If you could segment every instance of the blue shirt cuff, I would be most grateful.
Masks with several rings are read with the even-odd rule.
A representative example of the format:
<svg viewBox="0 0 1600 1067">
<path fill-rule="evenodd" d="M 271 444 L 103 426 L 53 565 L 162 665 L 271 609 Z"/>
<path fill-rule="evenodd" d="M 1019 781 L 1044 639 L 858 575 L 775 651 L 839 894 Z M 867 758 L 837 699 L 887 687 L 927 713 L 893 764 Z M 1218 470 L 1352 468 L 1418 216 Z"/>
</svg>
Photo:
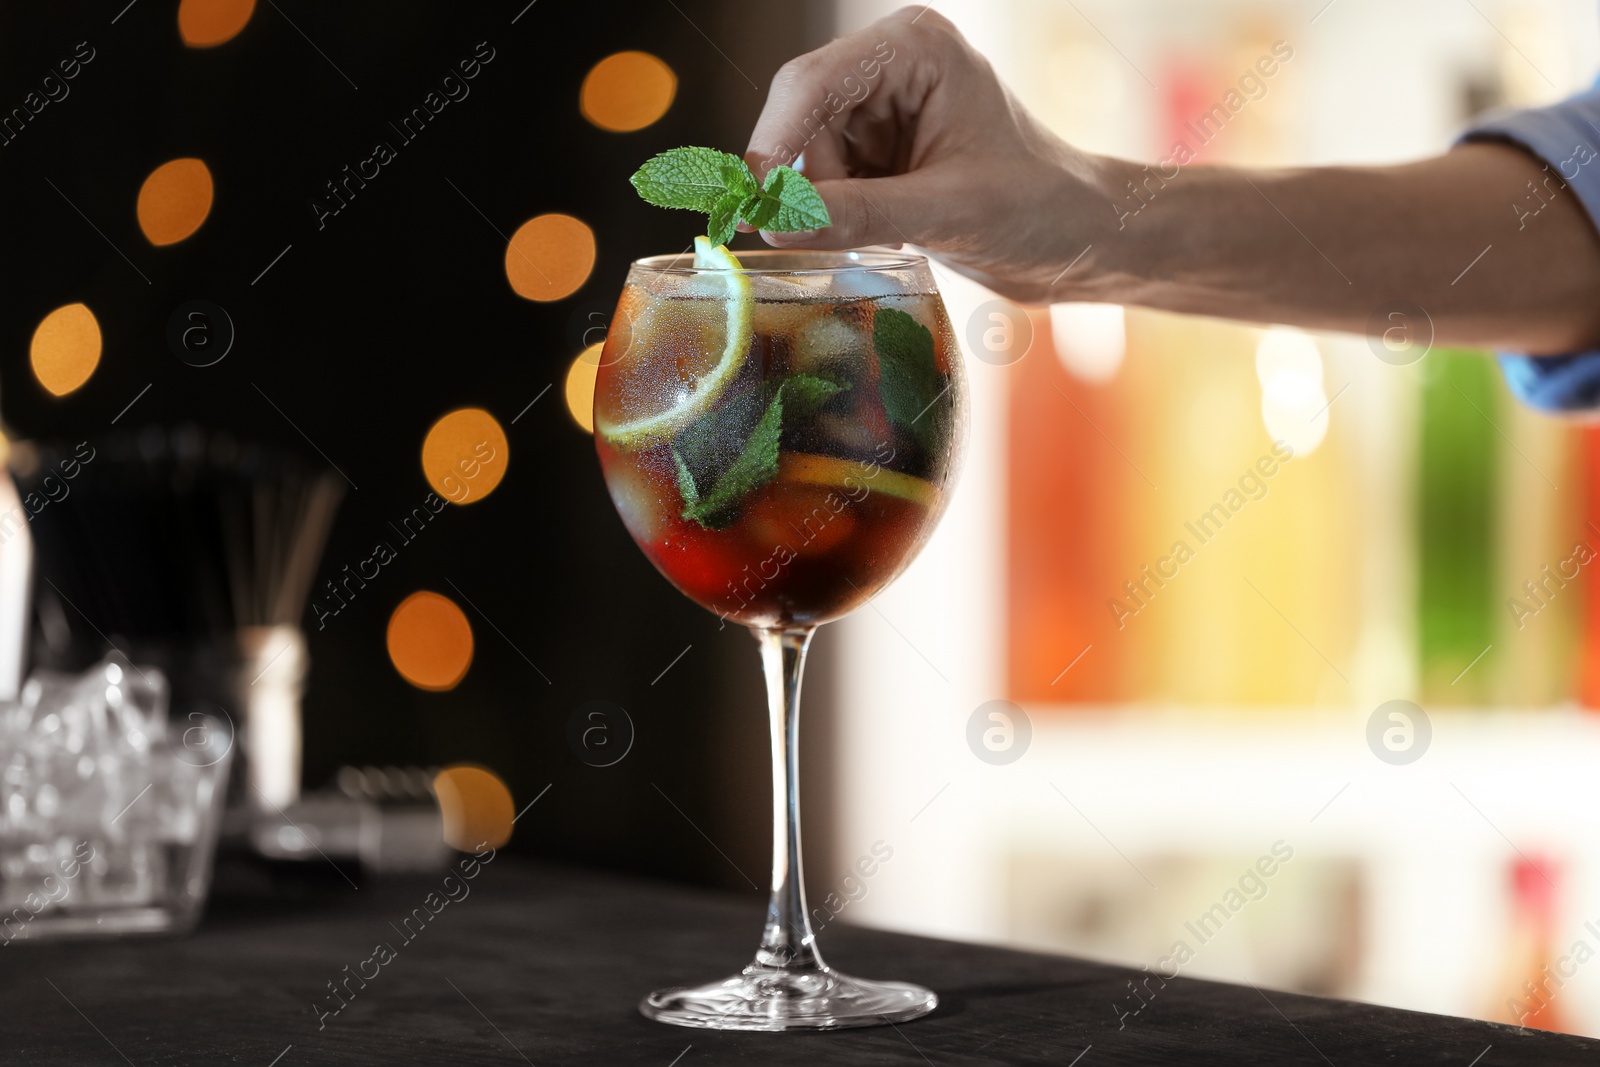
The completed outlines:
<svg viewBox="0 0 1600 1067">
<path fill-rule="evenodd" d="M 1552 173 L 1568 185 L 1593 222 L 1600 228 L 1600 88 L 1595 88 L 1555 105 L 1491 117 L 1476 124 L 1461 137 L 1461 142 L 1497 142 L 1515 144 L 1545 163 Z M 1532 407 L 1552 413 L 1591 410 L 1600 407 L 1600 350 L 1538 357 L 1518 354 L 1501 354 L 1500 365 L 1513 394 Z M 1530 198 L 1522 210 L 1533 214 L 1537 204 Z"/>
<path fill-rule="evenodd" d="M 1536 357 L 1518 354 L 1500 354 L 1499 362 L 1511 391 L 1519 400 L 1536 409 L 1553 413 L 1588 411 L 1600 407 L 1600 350 L 1565 355 Z"/>
</svg>

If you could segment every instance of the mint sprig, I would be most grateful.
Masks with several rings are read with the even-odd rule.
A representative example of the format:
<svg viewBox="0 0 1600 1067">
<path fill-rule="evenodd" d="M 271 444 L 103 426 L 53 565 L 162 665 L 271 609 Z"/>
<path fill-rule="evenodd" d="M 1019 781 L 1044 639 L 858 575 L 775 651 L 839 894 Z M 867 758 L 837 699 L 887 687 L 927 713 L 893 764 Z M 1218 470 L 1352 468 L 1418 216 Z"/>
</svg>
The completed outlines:
<svg viewBox="0 0 1600 1067">
<path fill-rule="evenodd" d="M 708 238 L 713 245 L 724 245 L 733 239 L 739 221 L 770 232 L 789 232 L 817 229 L 832 223 L 823 200 L 806 177 L 787 165 L 774 167 L 760 184 L 746 163 L 735 155 L 704 147 L 679 147 L 654 156 L 629 178 L 643 199 L 656 206 L 697 211 L 708 214 Z"/>
<path fill-rule="evenodd" d="M 848 387 L 818 376 L 795 373 L 779 383 L 762 409 L 758 392 L 737 400 L 691 424 L 672 447 L 677 485 L 685 506 L 681 517 L 712 530 L 722 529 L 735 522 L 748 496 L 777 477 L 779 449 L 784 422 L 807 415 Z M 747 423 L 757 409 L 761 413 L 752 426 Z"/>
</svg>

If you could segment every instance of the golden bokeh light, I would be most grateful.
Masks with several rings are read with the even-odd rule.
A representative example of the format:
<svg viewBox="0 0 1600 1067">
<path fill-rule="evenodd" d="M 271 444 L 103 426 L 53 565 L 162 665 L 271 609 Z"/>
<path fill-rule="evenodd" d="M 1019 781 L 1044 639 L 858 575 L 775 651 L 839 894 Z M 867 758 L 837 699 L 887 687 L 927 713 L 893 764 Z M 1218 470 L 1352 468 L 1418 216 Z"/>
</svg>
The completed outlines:
<svg viewBox="0 0 1600 1067">
<path fill-rule="evenodd" d="M 615 132 L 629 132 L 644 128 L 661 118 L 673 102 L 677 83 L 676 75 L 665 62 L 653 55 L 638 51 L 624 51 L 609 56 L 597 63 L 586 76 L 580 92 L 580 111 L 585 118 L 599 128 Z"/>
<path fill-rule="evenodd" d="M 442 769 L 434 778 L 434 790 L 441 810 L 444 842 L 451 847 L 464 852 L 477 852 L 485 848 L 500 848 L 510 839 L 514 817 L 513 801 L 509 789 L 492 771 L 473 765 L 456 765 Z"/>
<path fill-rule="evenodd" d="M 531 300 L 544 302 L 562 299 L 572 294 L 587 280 L 595 262 L 596 246 L 592 230 L 580 220 L 566 214 L 552 213 L 534 217 L 526 222 L 513 234 L 506 251 L 505 268 L 509 282 L 517 294 Z"/>
<path fill-rule="evenodd" d="M 593 433 L 593 403 L 599 362 L 604 342 L 597 342 L 584 349 L 573 361 L 566 377 L 565 388 L 566 403 L 571 416 L 586 433 Z"/>
<path fill-rule="evenodd" d="M 72 303 L 56 309 L 43 318 L 33 334 L 30 349 L 31 366 L 36 379 L 52 395 L 63 396 L 82 386 L 97 368 L 102 350 L 102 335 L 96 318 L 84 303 Z"/>
<path fill-rule="evenodd" d="M 449 598 L 424 589 L 410 595 L 396 607 L 389 621 L 386 637 L 388 653 L 396 669 L 405 680 L 418 688 L 430 691 L 446 691 L 456 687 L 467 672 L 473 658 L 474 640 L 470 624 L 461 609 Z"/>
<path fill-rule="evenodd" d="M 425 477 L 434 490 L 451 503 L 464 504 L 478 501 L 494 490 L 505 474 L 509 458 L 509 446 L 504 430 L 492 415 L 480 408 L 462 408 L 446 414 L 429 429 L 422 447 L 421 460 Z"/>
<path fill-rule="evenodd" d="M 203 48 L 215 46 L 229 41 L 243 29 L 253 14 L 256 0 L 181 0 L 178 12 L 178 25 L 184 43 L 191 48 Z"/>
<path fill-rule="evenodd" d="M 160 165 L 146 178 L 138 194 L 137 215 L 141 229 L 148 240 L 155 246 L 171 245 L 192 235 L 206 219 L 212 206 L 214 189 L 211 173 L 203 161 L 196 158 L 179 158 Z"/>
</svg>

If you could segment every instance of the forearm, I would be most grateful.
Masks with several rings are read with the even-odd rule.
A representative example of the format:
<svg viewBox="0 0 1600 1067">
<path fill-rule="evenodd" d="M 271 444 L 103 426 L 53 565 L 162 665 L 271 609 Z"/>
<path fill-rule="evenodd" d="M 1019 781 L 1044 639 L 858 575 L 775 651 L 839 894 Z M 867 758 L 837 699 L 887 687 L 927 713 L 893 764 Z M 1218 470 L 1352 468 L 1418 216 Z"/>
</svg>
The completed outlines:
<svg viewBox="0 0 1600 1067">
<path fill-rule="evenodd" d="M 1112 202 L 1083 260 L 1055 284 L 1050 299 L 1095 299 L 1248 320 L 1363 333 L 1376 313 L 1404 302 L 1422 307 L 1432 321 L 1436 341 L 1538 353 L 1569 352 L 1600 344 L 1600 240 L 1581 205 L 1541 164 L 1514 147 L 1484 144 L 1464 146 L 1441 157 L 1390 167 L 1255 170 L 1197 165 L 1164 171 L 1115 160 L 1099 160 L 1096 183 Z M 1061 255 L 1076 254 L 1067 240 Z"/>
</svg>

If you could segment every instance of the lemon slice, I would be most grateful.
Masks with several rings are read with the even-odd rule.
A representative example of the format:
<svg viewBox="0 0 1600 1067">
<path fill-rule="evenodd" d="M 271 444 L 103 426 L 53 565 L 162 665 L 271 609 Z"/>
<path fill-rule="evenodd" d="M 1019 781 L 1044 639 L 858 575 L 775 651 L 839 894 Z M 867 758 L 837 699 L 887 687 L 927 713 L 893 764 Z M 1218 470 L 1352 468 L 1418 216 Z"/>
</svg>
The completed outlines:
<svg viewBox="0 0 1600 1067">
<path fill-rule="evenodd" d="M 888 470 L 875 464 L 865 464 L 835 457 L 806 453 L 782 453 L 779 458 L 778 480 L 783 481 L 841 488 L 852 490 L 858 485 L 929 508 L 937 501 L 938 490 L 932 483 L 920 478 Z"/>
<path fill-rule="evenodd" d="M 718 362 L 708 373 L 698 379 L 688 393 L 664 411 L 620 423 L 597 417 L 595 421 L 596 429 L 612 446 L 627 450 L 638 450 L 660 443 L 707 412 L 737 375 L 746 360 L 752 339 L 753 290 L 750 278 L 742 272 L 740 261 L 723 245 L 712 246 L 706 236 L 694 238 L 694 268 L 708 272 L 701 276 L 723 289 L 726 314 L 722 353 Z"/>
</svg>

